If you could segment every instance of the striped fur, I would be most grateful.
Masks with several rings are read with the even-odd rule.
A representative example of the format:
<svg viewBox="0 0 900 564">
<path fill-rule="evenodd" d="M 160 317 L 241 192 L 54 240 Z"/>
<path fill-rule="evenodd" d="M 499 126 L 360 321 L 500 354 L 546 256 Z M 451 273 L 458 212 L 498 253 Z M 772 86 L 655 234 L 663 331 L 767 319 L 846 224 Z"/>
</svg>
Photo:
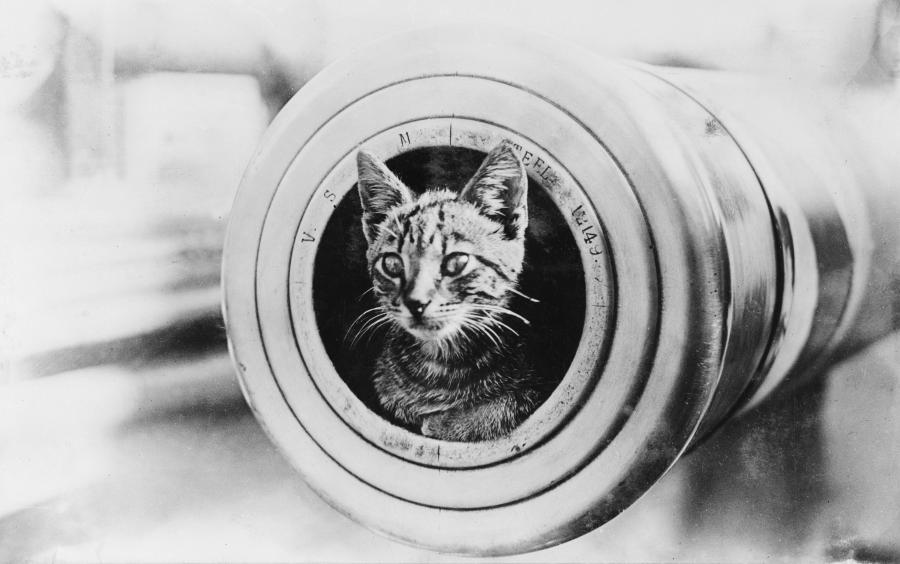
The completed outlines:
<svg viewBox="0 0 900 564">
<path fill-rule="evenodd" d="M 375 364 L 374 386 L 382 406 L 391 417 L 428 435 L 445 440 L 476 441 L 492 439 L 506 434 L 532 412 L 538 401 L 520 332 L 526 320 L 508 308 L 524 262 L 524 240 L 527 221 L 527 175 L 511 144 L 504 142 L 494 149 L 460 193 L 444 189 L 430 189 L 417 198 L 379 159 L 362 151 L 358 152 L 359 192 L 363 209 L 363 230 L 368 241 L 367 260 L 378 305 L 356 324 L 357 335 L 383 326 L 387 327 L 385 347 Z"/>
</svg>

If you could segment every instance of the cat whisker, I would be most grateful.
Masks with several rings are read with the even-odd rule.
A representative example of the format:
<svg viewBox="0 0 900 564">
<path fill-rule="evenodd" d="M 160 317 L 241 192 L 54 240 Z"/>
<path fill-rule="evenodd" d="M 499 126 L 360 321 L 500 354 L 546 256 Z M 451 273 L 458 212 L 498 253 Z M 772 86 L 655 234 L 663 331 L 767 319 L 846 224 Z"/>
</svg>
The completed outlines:
<svg viewBox="0 0 900 564">
<path fill-rule="evenodd" d="M 367 329 L 362 333 L 367 333 L 367 344 L 370 344 L 372 339 L 375 334 L 376 330 L 385 325 L 389 325 L 394 319 L 389 315 L 385 315 L 384 317 L 378 320 L 374 323 Z"/>
<path fill-rule="evenodd" d="M 491 325 L 481 320 L 481 323 L 485 330 L 495 337 L 498 343 L 497 346 L 502 349 L 504 341 L 498 334 L 491 326 Z"/>
<path fill-rule="evenodd" d="M 491 339 L 495 344 L 498 349 L 504 348 L 501 340 L 499 336 L 491 329 L 487 326 L 482 326 L 483 332 L 488 335 L 489 335 Z"/>
<path fill-rule="evenodd" d="M 387 312 L 378 315 L 369 320 L 367 323 L 360 328 L 359 333 L 361 335 L 382 323 L 384 321 L 388 320 L 390 316 Z"/>
<path fill-rule="evenodd" d="M 450 311 L 439 311 L 430 315 L 429 314 L 429 318 L 435 320 L 439 320 L 454 317 L 460 313 L 455 309 Z"/>
<path fill-rule="evenodd" d="M 516 336 L 520 336 L 519 332 L 504 322 L 497 318 L 492 316 L 488 316 L 488 318 L 492 324 L 497 325 L 511 332 Z"/>
<path fill-rule="evenodd" d="M 356 299 L 357 302 L 361 301 L 366 295 L 372 292 L 374 292 L 375 289 L 373 285 L 359 295 Z"/>
<path fill-rule="evenodd" d="M 484 334 L 487 338 L 492 340 L 481 328 L 473 324 L 468 324 L 464 326 L 464 329 L 471 331 L 471 335 L 469 332 L 465 332 L 466 340 L 469 344 L 473 343 L 475 338 Z"/>
<path fill-rule="evenodd" d="M 357 318 L 357 320 L 361 317 L 371 312 L 372 312 L 385 309 L 383 305 L 377 305 L 362 312 Z"/>
<path fill-rule="evenodd" d="M 381 304 L 372 308 L 367 309 L 357 316 L 347 329 L 347 335 L 349 335 L 357 325 L 365 320 L 365 317 L 375 312 L 384 311 L 384 308 Z"/>
<path fill-rule="evenodd" d="M 494 331 L 479 318 L 467 316 L 463 318 L 464 322 L 463 326 L 466 326 L 476 330 L 492 341 L 498 348 L 502 348 L 501 340 L 498 334 Z"/>
<path fill-rule="evenodd" d="M 366 322 L 365 324 L 361 326 L 354 336 L 350 344 L 350 348 L 354 348 L 356 345 L 365 334 L 371 332 L 376 328 L 390 321 L 390 315 L 386 312 L 382 312 Z"/>
<path fill-rule="evenodd" d="M 489 304 L 483 304 L 480 303 L 472 305 L 477 309 L 490 312 L 496 312 L 512 316 L 520 320 L 527 325 L 532 324 L 529 320 L 521 315 L 507 308 L 500 306 Z"/>
<path fill-rule="evenodd" d="M 468 331 L 470 328 L 468 324 L 463 320 L 459 327 L 459 330 L 453 337 L 454 340 L 463 340 L 467 343 L 472 343 L 472 336 Z"/>
<path fill-rule="evenodd" d="M 383 317 L 389 317 L 390 311 L 381 305 L 369 309 L 360 314 L 348 328 L 345 335 L 345 343 L 353 336 L 349 347 L 354 347 L 359 338 L 368 330 L 369 326 L 376 322 Z M 357 328 L 355 332 L 353 328 Z"/>
<path fill-rule="evenodd" d="M 528 295 L 514 288 L 510 288 L 509 291 L 533 303 L 540 303 L 540 300 L 539 300 Z"/>
</svg>

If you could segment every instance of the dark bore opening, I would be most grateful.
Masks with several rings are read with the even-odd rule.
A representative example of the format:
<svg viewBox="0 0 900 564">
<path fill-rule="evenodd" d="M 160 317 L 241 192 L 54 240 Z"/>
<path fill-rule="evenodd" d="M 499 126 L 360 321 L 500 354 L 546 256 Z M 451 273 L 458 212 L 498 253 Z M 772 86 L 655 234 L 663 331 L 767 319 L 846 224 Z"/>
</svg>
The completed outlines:
<svg viewBox="0 0 900 564">
<path fill-rule="evenodd" d="M 509 307 L 531 321 L 530 327 L 523 333 L 539 385 L 545 399 L 565 376 L 580 340 L 585 314 L 585 289 L 584 272 L 576 243 L 561 212 L 541 185 L 529 178 L 528 204 L 529 220 L 526 235 L 526 261 L 518 286 L 522 292 L 541 301 L 537 304 L 516 296 Z M 384 331 L 377 331 L 351 346 L 346 332 L 358 316 L 377 303 L 368 291 L 371 284 L 366 268 L 366 244 L 361 225 L 361 206 L 355 184 L 338 206 L 326 225 L 316 254 L 313 279 L 313 296 L 316 319 L 324 346 L 338 373 L 348 386 L 369 409 L 391 420 L 379 406 L 372 382 L 372 367 L 383 346 Z M 387 160 L 388 167 L 411 188 L 442 187 L 460 190 L 485 158 L 486 153 L 459 147 L 418 148 Z"/>
</svg>

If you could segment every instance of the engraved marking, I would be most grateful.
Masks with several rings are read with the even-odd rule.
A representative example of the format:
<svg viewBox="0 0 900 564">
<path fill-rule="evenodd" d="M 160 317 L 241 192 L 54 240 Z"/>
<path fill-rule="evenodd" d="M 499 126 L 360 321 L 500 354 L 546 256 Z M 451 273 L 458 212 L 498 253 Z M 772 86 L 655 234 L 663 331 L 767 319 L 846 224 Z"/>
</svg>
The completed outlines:
<svg viewBox="0 0 900 564">
<path fill-rule="evenodd" d="M 592 241 L 600 236 L 599 231 L 595 225 L 591 223 L 585 210 L 583 204 L 580 204 L 572 210 L 571 214 L 577 227 L 579 227 L 582 234 L 582 240 L 586 245 L 590 245 L 588 249 L 589 253 L 594 256 L 602 254 L 602 248 L 598 245 L 591 245 Z"/>
<path fill-rule="evenodd" d="M 526 168 L 530 168 L 545 184 L 545 188 L 551 188 L 559 182 L 559 176 L 547 161 L 540 157 L 532 150 L 527 149 L 520 144 L 510 139 L 506 139 L 521 156 L 523 164 Z"/>
<path fill-rule="evenodd" d="M 576 208 L 573 209 L 571 214 L 575 221 L 576 225 L 581 226 L 588 223 L 587 214 L 583 208 L 583 204 L 579 204 Z"/>
<path fill-rule="evenodd" d="M 401 147 L 403 147 L 407 145 L 411 145 L 410 135 L 408 131 L 406 131 L 399 134 Z"/>
</svg>

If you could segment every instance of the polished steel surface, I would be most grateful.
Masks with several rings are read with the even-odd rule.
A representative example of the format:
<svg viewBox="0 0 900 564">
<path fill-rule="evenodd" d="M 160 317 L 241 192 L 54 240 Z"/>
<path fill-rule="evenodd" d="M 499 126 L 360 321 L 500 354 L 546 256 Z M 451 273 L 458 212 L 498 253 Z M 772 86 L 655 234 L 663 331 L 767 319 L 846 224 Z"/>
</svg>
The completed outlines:
<svg viewBox="0 0 900 564">
<path fill-rule="evenodd" d="M 823 365 L 842 344 L 866 342 L 895 327 L 896 294 L 873 289 L 898 279 L 897 161 L 884 154 L 897 116 L 872 121 L 876 100 L 811 92 L 724 73 L 683 71 L 610 62 L 547 39 L 514 33 L 495 34 L 488 45 L 478 30 L 453 28 L 408 34 L 331 66 L 303 88 L 277 117 L 241 185 L 225 248 L 225 310 L 232 352 L 245 394 L 263 425 L 312 487 L 340 511 L 396 539 L 450 553 L 514 554 L 557 544 L 595 529 L 628 507 L 661 477 L 679 457 L 736 412 L 756 405 L 784 386 L 802 381 L 805 370 Z M 457 145 L 483 150 L 502 138 L 511 138 L 560 173 L 549 183 L 541 170 L 528 170 L 553 197 L 575 234 L 591 225 L 605 236 L 602 250 L 591 238 L 578 241 L 586 272 L 598 272 L 587 281 L 589 315 L 575 363 L 548 403 L 508 438 L 478 444 L 442 443 L 395 427 L 368 410 L 338 376 L 319 340 L 312 304 L 312 263 L 319 235 L 333 210 L 331 197 L 347 193 L 353 185 L 352 154 L 361 144 L 385 158 L 422 146 Z M 835 108 L 867 120 L 864 127 L 833 118 Z M 607 259 L 594 265 L 594 250 L 603 251 Z"/>
</svg>

